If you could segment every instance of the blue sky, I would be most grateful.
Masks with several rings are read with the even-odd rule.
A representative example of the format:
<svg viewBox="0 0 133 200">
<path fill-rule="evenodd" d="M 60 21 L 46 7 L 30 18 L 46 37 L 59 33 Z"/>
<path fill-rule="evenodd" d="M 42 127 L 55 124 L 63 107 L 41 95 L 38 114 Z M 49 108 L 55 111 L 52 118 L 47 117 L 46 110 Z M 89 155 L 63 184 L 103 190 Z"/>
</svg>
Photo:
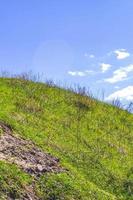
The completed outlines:
<svg viewBox="0 0 133 200">
<path fill-rule="evenodd" d="M 133 101 L 133 28 L 132 24 L 133 18 L 133 0 L 84 0 L 29 0 L 5 0 L 0 2 L 0 71 L 8 71 L 12 73 L 19 73 L 32 70 L 35 73 L 43 73 L 45 77 L 60 81 L 69 85 L 76 83 L 90 88 L 94 94 L 98 94 L 100 91 L 104 91 L 106 100 L 111 100 L 118 97 L 122 100 Z"/>
</svg>

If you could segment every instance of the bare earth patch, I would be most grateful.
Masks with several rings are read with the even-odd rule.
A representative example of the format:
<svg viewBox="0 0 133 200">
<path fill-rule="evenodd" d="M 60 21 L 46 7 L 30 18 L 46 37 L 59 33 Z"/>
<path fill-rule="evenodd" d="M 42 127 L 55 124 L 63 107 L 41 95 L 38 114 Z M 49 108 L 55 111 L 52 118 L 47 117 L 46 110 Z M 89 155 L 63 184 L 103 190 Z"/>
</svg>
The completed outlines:
<svg viewBox="0 0 133 200">
<path fill-rule="evenodd" d="M 59 166 L 59 159 L 56 158 L 47 153 L 45 153 L 37 147 L 31 142 L 23 139 L 20 137 L 14 136 L 12 133 L 11 127 L 8 126 L 1 122 L 0 123 L 0 127 L 3 131 L 4 132 L 0 137 L 0 160 L 4 160 L 10 163 L 14 163 L 18 165 L 20 167 L 26 172 L 37 177 L 46 172 L 56 172 L 54 173 L 62 172 L 65 170 Z"/>
</svg>

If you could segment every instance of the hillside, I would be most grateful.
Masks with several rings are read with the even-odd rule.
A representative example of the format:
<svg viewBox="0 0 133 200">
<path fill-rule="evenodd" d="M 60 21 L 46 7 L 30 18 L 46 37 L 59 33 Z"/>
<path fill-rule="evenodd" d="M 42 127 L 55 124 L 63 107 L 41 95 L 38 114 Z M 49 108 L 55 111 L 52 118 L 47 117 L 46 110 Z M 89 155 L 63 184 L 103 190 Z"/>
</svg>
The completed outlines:
<svg viewBox="0 0 133 200">
<path fill-rule="evenodd" d="M 50 84 L 37 83 L 20 79 L 0 78 L 0 170 L 0 199 L 25 199 L 60 200 L 111 200 L 120 199 L 129 200 L 133 199 L 133 115 L 116 107 L 98 101 L 90 97 L 65 90 Z M 40 160 L 39 167 L 36 159 Z"/>
</svg>

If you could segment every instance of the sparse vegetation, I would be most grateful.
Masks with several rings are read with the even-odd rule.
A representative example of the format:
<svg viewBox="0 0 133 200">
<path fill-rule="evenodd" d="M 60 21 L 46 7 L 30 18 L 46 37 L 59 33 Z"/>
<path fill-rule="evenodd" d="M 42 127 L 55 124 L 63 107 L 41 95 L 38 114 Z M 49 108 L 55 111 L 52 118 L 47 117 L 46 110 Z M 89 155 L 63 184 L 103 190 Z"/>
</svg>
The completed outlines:
<svg viewBox="0 0 133 200">
<path fill-rule="evenodd" d="M 58 173 L 47 173 L 37 179 L 23 172 L 18 166 L 0 161 L 0 195 L 1 199 L 7 199 L 7 196 L 11 196 L 14 199 L 22 199 L 26 187 L 34 182 L 34 190 L 39 199 L 54 200 L 72 200 L 70 199 L 81 200 L 113 200 L 117 199 L 129 200 L 133 199 L 133 138 L 133 115 L 126 110 L 122 110 L 120 105 L 110 105 L 97 100 L 83 88 L 78 87 L 77 90 L 68 89 L 66 90 L 56 86 L 52 81 L 47 81 L 47 84 L 39 83 L 34 76 L 34 81 L 30 81 L 33 77 L 29 78 L 25 75 L 13 78 L 0 78 L 0 120 L 8 124 L 12 127 L 13 132 L 18 134 L 27 140 L 30 140 L 45 152 L 47 152 L 60 159 L 61 165 L 69 171 Z M 2 130 L 0 130 L 0 135 L 2 134 Z M 132 105 L 129 108 L 130 111 Z"/>
</svg>

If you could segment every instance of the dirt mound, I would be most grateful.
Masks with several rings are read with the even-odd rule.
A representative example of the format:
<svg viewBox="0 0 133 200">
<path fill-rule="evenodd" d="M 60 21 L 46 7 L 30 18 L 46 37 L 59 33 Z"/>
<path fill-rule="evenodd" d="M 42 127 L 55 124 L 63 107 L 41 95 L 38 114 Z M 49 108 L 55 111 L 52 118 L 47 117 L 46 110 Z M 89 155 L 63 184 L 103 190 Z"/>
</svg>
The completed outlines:
<svg viewBox="0 0 133 200">
<path fill-rule="evenodd" d="M 64 170 L 63 168 L 59 166 L 59 159 L 58 159 L 54 157 L 49 154 L 45 153 L 37 147 L 31 142 L 23 139 L 24 138 L 18 137 L 13 135 L 11 127 L 4 124 L 5 123 L 0 122 L 0 127 L 3 131 L 4 132 L 0 137 L 0 160 L 4 160 L 8 162 L 17 164 L 20 167 L 26 172 L 33 175 L 37 177 L 46 172 L 53 172 L 57 173 L 59 172 L 63 172 Z"/>
</svg>

